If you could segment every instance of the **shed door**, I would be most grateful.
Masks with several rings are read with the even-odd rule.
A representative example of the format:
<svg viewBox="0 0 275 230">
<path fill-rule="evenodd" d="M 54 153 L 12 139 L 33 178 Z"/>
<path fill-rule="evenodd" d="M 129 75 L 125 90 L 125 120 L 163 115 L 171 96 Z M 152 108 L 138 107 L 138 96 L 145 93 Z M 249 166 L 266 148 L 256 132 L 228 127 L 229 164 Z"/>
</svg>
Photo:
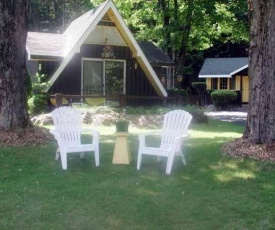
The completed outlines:
<svg viewBox="0 0 275 230">
<path fill-rule="evenodd" d="M 248 76 L 242 76 L 242 102 L 244 103 L 248 103 L 249 99 L 249 81 Z"/>
</svg>

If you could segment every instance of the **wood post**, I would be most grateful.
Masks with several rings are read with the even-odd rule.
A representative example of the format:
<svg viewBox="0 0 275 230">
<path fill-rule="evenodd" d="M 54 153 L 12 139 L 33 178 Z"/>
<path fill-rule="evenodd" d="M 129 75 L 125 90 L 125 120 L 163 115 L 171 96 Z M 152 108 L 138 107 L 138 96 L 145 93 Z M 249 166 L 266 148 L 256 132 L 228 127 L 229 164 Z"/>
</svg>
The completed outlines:
<svg viewBox="0 0 275 230">
<path fill-rule="evenodd" d="M 63 94 L 61 93 L 56 93 L 55 96 L 56 106 L 57 108 L 61 106 L 62 106 L 62 102 Z"/>
<path fill-rule="evenodd" d="M 127 104 L 126 95 L 119 95 L 119 106 L 121 107 L 125 107 Z"/>
<path fill-rule="evenodd" d="M 162 105 L 163 107 L 167 107 L 167 97 L 163 97 L 162 100 Z"/>
</svg>

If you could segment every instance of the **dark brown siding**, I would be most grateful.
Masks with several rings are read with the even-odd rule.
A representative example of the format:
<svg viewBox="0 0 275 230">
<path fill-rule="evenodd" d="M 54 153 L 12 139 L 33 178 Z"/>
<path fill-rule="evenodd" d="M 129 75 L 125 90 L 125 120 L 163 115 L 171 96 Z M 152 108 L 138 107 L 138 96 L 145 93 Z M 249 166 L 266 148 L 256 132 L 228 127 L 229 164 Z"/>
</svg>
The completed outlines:
<svg viewBox="0 0 275 230">
<path fill-rule="evenodd" d="M 103 47 L 102 45 L 89 45 L 85 44 L 81 46 L 80 53 L 74 55 L 72 59 L 62 72 L 58 79 L 55 81 L 50 90 L 50 93 L 60 93 L 72 95 L 77 95 L 81 94 L 81 62 L 82 58 L 101 58 L 101 55 Z M 155 96 L 157 95 L 144 73 L 139 66 L 135 70 L 135 61 L 132 57 L 130 49 L 127 47 L 119 47 L 113 46 L 114 54 L 116 59 L 126 60 L 126 95 L 151 96 Z"/>
<path fill-rule="evenodd" d="M 72 95 L 80 95 L 81 91 L 81 61 L 80 56 L 79 54 L 75 54 L 68 65 L 64 69 L 61 74 L 54 83 L 50 90 L 51 93 L 60 93 Z"/>
</svg>

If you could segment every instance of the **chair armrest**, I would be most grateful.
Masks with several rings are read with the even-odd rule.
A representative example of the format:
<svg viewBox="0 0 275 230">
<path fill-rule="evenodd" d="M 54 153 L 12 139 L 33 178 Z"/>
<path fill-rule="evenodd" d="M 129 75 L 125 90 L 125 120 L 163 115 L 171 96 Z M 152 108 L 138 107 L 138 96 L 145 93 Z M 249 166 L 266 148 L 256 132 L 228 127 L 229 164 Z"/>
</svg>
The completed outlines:
<svg viewBox="0 0 275 230">
<path fill-rule="evenodd" d="M 180 151 L 180 149 L 182 145 L 183 141 L 186 137 L 191 136 L 189 134 L 185 134 L 180 136 L 175 137 L 175 141 L 174 139 L 175 145 L 174 143 L 175 149 L 176 151 Z"/>
<path fill-rule="evenodd" d="M 89 128 L 81 128 L 81 132 L 83 133 L 84 132 L 88 132 L 92 133 L 92 144 L 100 142 L 99 141 L 100 134 L 99 131 Z"/>
<path fill-rule="evenodd" d="M 189 134 L 185 134 L 180 136 L 175 137 L 175 141 L 177 144 L 181 142 L 182 140 L 183 142 L 183 138 L 184 139 L 189 136 L 191 136 Z"/>
<path fill-rule="evenodd" d="M 81 132 L 90 132 L 95 136 L 99 136 L 100 135 L 99 131 L 94 129 L 88 128 L 81 128 Z"/>
<path fill-rule="evenodd" d="M 175 137 L 175 139 L 180 139 L 181 140 L 185 138 L 191 136 L 189 134 L 185 134 L 180 136 Z"/>
<path fill-rule="evenodd" d="M 147 136 L 156 135 L 160 135 L 160 130 L 156 130 L 152 131 L 148 131 L 144 133 L 139 134 L 139 144 L 141 148 L 143 146 L 144 147 L 146 146 L 145 139 Z"/>
</svg>

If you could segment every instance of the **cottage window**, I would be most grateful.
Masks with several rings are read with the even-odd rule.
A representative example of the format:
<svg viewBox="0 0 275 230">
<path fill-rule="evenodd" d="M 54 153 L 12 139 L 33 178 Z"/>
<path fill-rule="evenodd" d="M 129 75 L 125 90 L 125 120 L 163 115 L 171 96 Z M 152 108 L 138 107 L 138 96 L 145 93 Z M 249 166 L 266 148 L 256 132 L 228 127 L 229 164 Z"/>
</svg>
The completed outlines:
<svg viewBox="0 0 275 230">
<path fill-rule="evenodd" d="M 212 78 L 211 81 L 211 89 L 215 90 L 218 89 L 218 79 L 216 78 Z"/>
<path fill-rule="evenodd" d="M 228 89 L 227 78 L 220 78 L 220 89 Z"/>
</svg>

